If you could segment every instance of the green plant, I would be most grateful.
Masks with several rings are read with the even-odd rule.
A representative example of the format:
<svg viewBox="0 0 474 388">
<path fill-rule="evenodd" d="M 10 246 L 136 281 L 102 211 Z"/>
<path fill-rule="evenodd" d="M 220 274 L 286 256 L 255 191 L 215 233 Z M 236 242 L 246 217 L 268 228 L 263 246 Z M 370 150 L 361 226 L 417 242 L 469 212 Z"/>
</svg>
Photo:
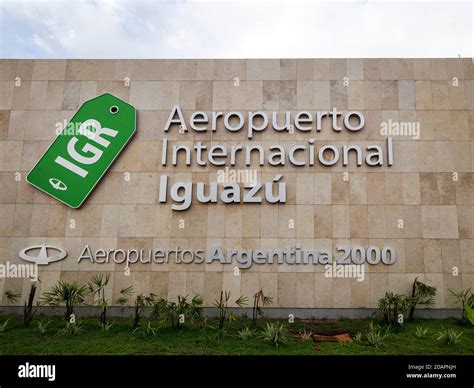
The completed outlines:
<svg viewBox="0 0 474 388">
<path fill-rule="evenodd" d="M 273 300 L 270 296 L 265 296 L 262 289 L 254 295 L 254 302 L 252 312 L 252 324 L 255 328 L 258 316 L 263 316 L 263 312 L 262 307 L 272 304 Z M 260 305 L 261 302 L 261 307 Z"/>
<path fill-rule="evenodd" d="M 66 308 L 65 313 L 65 319 L 68 320 L 73 313 L 74 315 L 74 307 L 84 302 L 85 296 L 87 295 L 88 289 L 85 285 L 80 284 L 76 282 L 58 281 L 51 291 L 45 293 L 41 300 L 42 304 L 55 306 L 64 304 Z"/>
<path fill-rule="evenodd" d="M 37 327 L 36 329 L 38 333 L 40 338 L 43 338 L 45 335 L 47 331 L 47 327 L 48 327 L 51 321 L 46 321 L 42 320 L 37 323 Z"/>
<path fill-rule="evenodd" d="M 114 324 L 110 322 L 104 323 L 106 324 L 99 322 L 99 326 L 101 330 L 102 331 L 104 332 L 108 332 L 113 325 Z"/>
<path fill-rule="evenodd" d="M 424 306 L 427 308 L 432 308 L 435 303 L 435 299 L 437 288 L 418 281 L 418 278 L 415 278 L 412 288 L 411 298 L 409 301 L 409 310 L 408 319 L 411 320 L 413 319 L 416 307 L 420 305 Z"/>
<path fill-rule="evenodd" d="M 83 330 L 82 324 L 78 322 L 73 322 L 67 321 L 64 328 L 58 331 L 58 335 L 63 336 L 75 336 L 81 333 Z"/>
<path fill-rule="evenodd" d="M 474 325 L 474 309 L 472 308 L 467 304 L 466 305 L 465 303 L 464 308 L 466 312 L 466 317 L 469 322 L 473 325 Z"/>
<path fill-rule="evenodd" d="M 133 290 L 133 286 L 129 286 L 120 290 L 120 297 L 116 300 L 116 304 L 123 306 L 127 303 L 130 297 L 133 293 L 134 289 Z"/>
<path fill-rule="evenodd" d="M 456 292 L 450 289 L 448 289 L 448 290 L 452 296 L 456 299 L 457 303 L 461 306 L 462 310 L 462 314 L 461 319 L 462 322 L 467 322 L 468 318 L 468 310 L 465 309 L 467 305 L 470 309 L 474 308 L 474 292 L 473 294 L 470 288 L 469 289 L 463 290 Z"/>
<path fill-rule="evenodd" d="M 88 283 L 88 289 L 94 298 L 93 305 L 95 305 L 101 310 L 99 323 L 103 326 L 107 325 L 107 310 L 108 306 L 107 299 L 105 295 L 106 288 L 109 282 L 110 278 L 110 274 L 100 274 L 94 276 Z"/>
<path fill-rule="evenodd" d="M 378 325 L 377 325 L 372 322 L 370 322 L 368 331 L 366 334 L 366 338 L 368 342 L 371 346 L 373 346 L 378 349 L 383 346 L 384 340 L 388 337 L 389 333 L 389 327 L 384 330 Z"/>
<path fill-rule="evenodd" d="M 426 336 L 428 332 L 428 328 L 425 328 L 421 325 L 417 325 L 415 331 L 415 336 L 418 338 L 422 338 Z"/>
<path fill-rule="evenodd" d="M 267 323 L 262 333 L 262 337 L 264 341 L 269 342 L 277 347 L 285 343 L 287 339 L 287 334 L 283 324 L 271 323 Z"/>
<path fill-rule="evenodd" d="M 10 319 L 5 320 L 1 325 L 0 323 L 0 333 L 1 333 L 5 332 L 9 323 Z"/>
<path fill-rule="evenodd" d="M 444 329 L 444 326 L 442 330 L 438 332 L 436 340 L 441 342 L 449 346 L 453 346 L 457 345 L 460 341 L 460 339 L 463 334 L 463 332 L 457 332 L 456 330 L 448 328 L 449 329 Z"/>
<path fill-rule="evenodd" d="M 36 282 L 32 282 L 28 298 L 28 301 L 25 301 L 24 306 L 24 312 L 23 317 L 24 321 L 24 325 L 28 327 L 30 324 L 37 310 L 33 308 L 33 304 L 36 291 L 37 287 L 36 286 Z"/>
<path fill-rule="evenodd" d="M 157 332 L 157 329 L 152 326 L 151 321 L 148 321 L 148 322 L 145 328 L 143 329 L 142 329 L 139 327 L 135 328 L 133 332 L 135 334 L 140 334 L 145 338 L 153 337 L 156 336 Z"/>
<path fill-rule="evenodd" d="M 16 304 L 21 296 L 21 294 L 19 293 L 15 293 L 9 290 L 8 290 L 4 293 L 7 300 L 8 304 Z"/>
<path fill-rule="evenodd" d="M 353 341 L 357 342 L 361 342 L 362 340 L 362 334 L 361 332 L 357 332 L 353 338 Z"/>
<path fill-rule="evenodd" d="M 228 306 L 231 294 L 229 291 L 221 291 L 220 295 L 220 299 L 215 301 L 214 304 L 215 308 L 218 310 L 219 322 L 219 329 L 223 329 L 227 318 L 230 321 L 236 319 L 236 315 L 233 313 L 228 314 Z M 235 302 L 236 305 L 241 308 L 245 307 L 247 305 L 248 297 L 241 295 Z"/>
<path fill-rule="evenodd" d="M 193 321 L 200 318 L 202 309 L 203 299 L 198 295 L 194 296 L 192 300 L 188 302 L 188 295 L 184 296 L 178 296 L 178 302 L 171 302 L 165 299 L 160 299 L 153 304 L 152 318 L 161 318 L 165 321 L 171 324 L 171 328 L 182 328 L 187 320 Z"/>
<path fill-rule="evenodd" d="M 239 339 L 244 341 L 250 339 L 255 334 L 255 330 L 254 329 L 250 329 L 247 326 L 240 330 L 238 330 L 237 337 Z"/>
<path fill-rule="evenodd" d="M 141 318 L 142 315 L 145 308 L 148 307 L 152 306 L 155 302 L 155 295 L 151 293 L 149 295 L 145 295 L 141 294 L 137 295 L 135 301 L 135 305 L 133 317 L 133 328 L 135 329 L 139 326 Z"/>
<path fill-rule="evenodd" d="M 378 304 L 378 310 L 382 315 L 385 321 L 391 324 L 397 324 L 399 314 L 403 314 L 411 304 L 412 302 L 411 298 L 398 294 L 390 292 L 386 292 L 383 298 L 379 299 Z"/>
</svg>

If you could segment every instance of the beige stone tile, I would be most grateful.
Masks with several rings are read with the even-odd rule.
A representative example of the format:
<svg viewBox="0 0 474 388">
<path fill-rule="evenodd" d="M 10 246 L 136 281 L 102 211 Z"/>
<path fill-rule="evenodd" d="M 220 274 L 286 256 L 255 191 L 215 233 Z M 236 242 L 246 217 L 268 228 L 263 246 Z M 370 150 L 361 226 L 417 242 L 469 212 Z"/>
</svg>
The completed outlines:
<svg viewBox="0 0 474 388">
<path fill-rule="evenodd" d="M 415 59 L 414 62 L 414 76 L 416 80 L 426 80 L 431 79 L 430 60 L 428 59 Z"/>
<path fill-rule="evenodd" d="M 332 205 L 333 225 L 333 237 L 338 238 L 350 238 L 350 209 L 348 205 Z"/>
<path fill-rule="evenodd" d="M 310 110 L 314 109 L 314 81 L 297 81 L 297 105 L 299 109 L 306 110 Z"/>
<path fill-rule="evenodd" d="M 398 80 L 400 77 L 400 72 L 399 59 L 385 58 L 380 60 L 380 67 L 381 79 L 384 80 Z"/>
<path fill-rule="evenodd" d="M 280 83 L 277 81 L 263 81 L 263 108 L 267 110 L 278 110 L 279 106 L 279 90 Z"/>
<path fill-rule="evenodd" d="M 297 81 L 280 81 L 279 102 L 280 110 L 295 109 L 297 105 Z"/>
<path fill-rule="evenodd" d="M 295 273 L 278 273 L 278 307 L 285 307 L 290 308 L 295 306 L 297 302 L 296 293 L 296 289 L 297 279 Z"/>
<path fill-rule="evenodd" d="M 365 106 L 364 83 L 363 81 L 350 81 L 348 88 L 347 104 L 347 108 L 351 110 L 363 110 Z"/>
<path fill-rule="evenodd" d="M 459 238 L 458 231 L 458 224 L 456 207 L 448 205 L 446 206 L 439 206 L 440 224 L 440 237 L 445 238 Z"/>
<path fill-rule="evenodd" d="M 367 80 L 380 80 L 381 78 L 380 60 L 378 59 L 364 59 L 364 79 Z"/>
<path fill-rule="evenodd" d="M 314 81 L 314 101 L 315 109 L 330 109 L 331 102 L 330 99 L 330 81 Z"/>
<path fill-rule="evenodd" d="M 398 83 L 398 105 L 401 110 L 408 110 L 415 109 L 415 82 L 411 80 L 399 80 Z"/>
<path fill-rule="evenodd" d="M 416 109 L 420 110 L 421 109 L 423 110 L 428 109 L 432 109 L 432 99 L 431 86 L 431 82 L 427 81 L 418 80 L 415 82 L 416 104 Z"/>
<path fill-rule="evenodd" d="M 315 286 L 314 273 L 302 273 L 297 275 L 296 280 L 296 305 L 305 308 L 313 308 L 315 304 L 315 297 L 314 292 Z"/>
<path fill-rule="evenodd" d="M 296 60 L 297 68 L 297 80 L 313 80 L 314 75 L 313 60 L 309 59 L 298 59 Z"/>
<path fill-rule="evenodd" d="M 357 80 L 363 80 L 364 78 L 364 60 L 362 59 L 347 59 L 347 77 L 348 77 L 350 81 Z"/>
<path fill-rule="evenodd" d="M 386 226 L 385 211 L 384 206 L 378 205 L 368 206 L 368 220 L 369 238 L 386 238 Z"/>
<path fill-rule="evenodd" d="M 297 238 L 314 238 L 314 226 L 313 205 L 296 205 L 296 234 Z"/>
<path fill-rule="evenodd" d="M 460 252 L 460 256 L 461 272 L 464 273 L 474 273 L 474 240 L 470 239 L 459 239 Z"/>
<path fill-rule="evenodd" d="M 403 203 L 407 205 L 420 205 L 420 174 L 416 173 L 405 173 L 402 175 L 403 187 Z"/>
<path fill-rule="evenodd" d="M 330 98 L 331 106 L 336 107 L 340 110 L 347 109 L 348 99 L 348 87 L 344 85 L 344 81 L 338 81 L 330 81 Z"/>
<path fill-rule="evenodd" d="M 296 74 L 297 68 L 295 59 L 281 59 L 280 62 L 280 80 L 296 80 Z"/>
<path fill-rule="evenodd" d="M 381 101 L 382 101 L 381 89 L 381 85 L 380 81 L 365 81 L 364 84 L 365 89 L 364 90 L 364 104 L 366 109 L 381 109 L 382 107 Z"/>
<path fill-rule="evenodd" d="M 432 109 L 448 109 L 449 105 L 448 86 L 446 81 L 432 81 L 431 85 L 432 95 Z"/>
<path fill-rule="evenodd" d="M 204 293 L 203 297 L 205 306 L 211 306 L 215 300 L 218 300 L 220 293 L 223 289 L 223 274 L 219 272 L 205 272 L 204 289 Z"/>
<path fill-rule="evenodd" d="M 21 159 L 23 148 L 23 142 L 19 141 L 5 141 L 5 155 L 8 155 L 8 158 L 5 158 L 3 162 L 3 171 L 19 171 L 21 168 Z"/>
<path fill-rule="evenodd" d="M 426 205 L 425 206 L 421 205 L 422 216 L 423 234 L 423 238 L 440 238 L 440 215 L 438 206 Z"/>
<path fill-rule="evenodd" d="M 351 238 L 365 238 L 369 237 L 368 228 L 368 209 L 366 205 L 350 205 L 350 234 Z"/>
<path fill-rule="evenodd" d="M 17 60 L 9 59 L 1 59 L 0 62 L 0 80 L 12 80 L 16 77 L 17 71 L 18 62 Z"/>
<path fill-rule="evenodd" d="M 98 62 L 93 60 L 68 60 L 66 66 L 66 80 L 98 80 L 98 68 L 99 70 Z"/>
<path fill-rule="evenodd" d="M 347 308 L 352 305 L 352 279 L 348 278 L 337 278 L 333 279 L 334 287 L 337 291 L 333 293 L 333 308 Z"/>
<path fill-rule="evenodd" d="M 436 80 L 446 80 L 447 78 L 447 68 L 446 59 L 439 58 L 435 59 L 431 59 L 430 64 L 431 75 L 431 79 Z"/>
</svg>

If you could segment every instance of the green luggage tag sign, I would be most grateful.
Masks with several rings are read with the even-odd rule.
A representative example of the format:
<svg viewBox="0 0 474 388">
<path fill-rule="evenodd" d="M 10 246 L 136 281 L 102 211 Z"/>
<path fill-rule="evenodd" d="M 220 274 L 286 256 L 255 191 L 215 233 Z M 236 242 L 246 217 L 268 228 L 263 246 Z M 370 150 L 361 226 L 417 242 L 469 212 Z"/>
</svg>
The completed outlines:
<svg viewBox="0 0 474 388">
<path fill-rule="evenodd" d="M 134 107 L 110 94 L 104 94 L 84 103 L 37 163 L 26 178 L 29 183 L 72 208 L 79 208 L 126 145 L 136 131 L 136 111 Z"/>
</svg>

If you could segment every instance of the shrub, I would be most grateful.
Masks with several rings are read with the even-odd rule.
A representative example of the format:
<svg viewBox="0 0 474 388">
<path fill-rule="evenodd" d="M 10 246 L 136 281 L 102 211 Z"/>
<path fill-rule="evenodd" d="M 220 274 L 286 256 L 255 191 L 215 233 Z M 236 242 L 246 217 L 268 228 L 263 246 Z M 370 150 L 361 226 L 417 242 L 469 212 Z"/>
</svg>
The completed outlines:
<svg viewBox="0 0 474 388">
<path fill-rule="evenodd" d="M 110 280 L 110 274 L 100 274 L 93 277 L 88 283 L 88 289 L 94 298 L 93 305 L 97 306 L 101 310 L 99 322 L 103 326 L 107 325 L 107 311 L 108 305 L 105 293 L 106 288 Z"/>
<path fill-rule="evenodd" d="M 262 306 L 264 307 L 271 304 L 273 301 L 271 297 L 269 296 L 264 295 L 263 290 L 258 291 L 254 296 L 254 303 L 252 313 L 252 324 L 255 328 L 258 316 L 263 316 L 263 313 Z"/>
<path fill-rule="evenodd" d="M 65 319 L 68 320 L 73 313 L 74 315 L 74 307 L 84 302 L 85 297 L 87 294 L 88 290 L 86 286 L 75 282 L 70 283 L 65 281 L 59 281 L 53 288 L 51 291 L 45 293 L 41 300 L 43 304 L 56 306 L 64 304 L 66 308 L 65 313 Z"/>
<path fill-rule="evenodd" d="M 426 336 L 428 332 L 428 328 L 425 328 L 421 325 L 417 325 L 415 331 L 415 336 L 418 338 L 422 338 Z"/>
<path fill-rule="evenodd" d="M 233 321 L 236 317 L 234 313 L 228 313 L 228 306 L 231 294 L 229 291 L 221 291 L 220 295 L 220 299 L 215 301 L 214 305 L 218 312 L 219 320 L 219 329 L 223 330 L 226 320 Z M 247 305 L 248 297 L 241 295 L 235 302 L 236 305 L 241 308 L 245 307 Z"/>
<path fill-rule="evenodd" d="M 8 304 L 16 304 L 21 296 L 21 294 L 13 292 L 10 290 L 6 290 L 4 294 L 7 300 Z"/>
<path fill-rule="evenodd" d="M 398 324 L 398 315 L 403 313 L 410 306 L 411 302 L 411 298 L 398 294 L 390 292 L 386 292 L 383 298 L 379 299 L 378 303 L 378 307 L 379 313 L 383 315 L 384 320 L 390 324 Z"/>
<path fill-rule="evenodd" d="M 250 339 L 255 334 L 255 330 L 246 327 L 241 330 L 238 331 L 237 338 L 244 341 Z"/>
<path fill-rule="evenodd" d="M 47 331 L 47 329 L 51 321 L 46 321 L 42 320 L 38 322 L 37 325 L 36 331 L 38 332 L 40 338 L 43 338 L 45 335 Z"/>
<path fill-rule="evenodd" d="M 151 321 L 148 321 L 147 326 L 143 330 L 138 327 L 133 331 L 134 334 L 138 334 L 136 333 L 143 335 L 144 338 L 152 337 L 156 336 L 157 332 L 157 329 L 153 327 L 152 328 Z"/>
<path fill-rule="evenodd" d="M 28 301 L 24 301 L 24 313 L 23 315 L 24 325 L 28 327 L 30 324 L 37 310 L 33 308 L 33 303 L 36 291 L 36 282 L 33 282 L 30 287 L 30 293 L 29 291 Z"/>
<path fill-rule="evenodd" d="M 462 312 L 461 321 L 466 323 L 468 320 L 468 311 L 474 308 L 474 293 L 472 293 L 470 287 L 469 289 L 463 290 L 456 292 L 450 289 L 448 289 L 451 295 L 455 298 L 457 303 L 462 308 Z"/>
<path fill-rule="evenodd" d="M 409 302 L 410 308 L 408 317 L 409 321 L 413 319 L 416 307 L 420 305 L 424 306 L 427 308 L 432 308 L 435 303 L 435 298 L 437 290 L 436 287 L 430 286 L 426 284 L 419 281 L 415 278 L 412 288 L 411 298 Z"/>
<path fill-rule="evenodd" d="M 82 324 L 78 322 L 72 322 L 68 321 L 63 329 L 59 330 L 58 335 L 63 336 L 75 336 L 79 334 L 83 331 Z"/>
<path fill-rule="evenodd" d="M 383 346 L 384 342 L 384 340 L 388 337 L 389 333 L 389 327 L 384 330 L 378 325 L 377 325 L 372 322 L 370 322 L 369 326 L 369 330 L 366 334 L 366 338 L 368 342 L 371 346 L 373 346 L 378 349 Z"/>
<path fill-rule="evenodd" d="M 287 339 L 287 334 L 283 324 L 278 325 L 277 323 L 267 323 L 263 331 L 262 336 L 265 342 L 269 342 L 277 347 L 285 343 Z"/>
<path fill-rule="evenodd" d="M 187 319 L 193 321 L 200 318 L 202 309 L 203 299 L 198 295 L 194 296 L 190 303 L 188 300 L 188 295 L 184 296 L 185 297 L 178 296 L 178 302 L 171 302 L 165 299 L 160 299 L 153 304 L 152 318 L 161 318 L 165 321 L 171 324 L 172 328 L 183 328 Z"/>
<path fill-rule="evenodd" d="M 135 305 L 133 317 L 133 328 L 135 329 L 139 326 L 142 315 L 145 308 L 148 307 L 152 306 L 155 302 L 155 295 L 151 293 L 147 296 L 142 294 L 137 295 L 135 301 Z"/>
<path fill-rule="evenodd" d="M 456 330 L 452 329 L 443 329 L 437 333 L 437 341 L 441 342 L 449 346 L 453 346 L 457 345 L 460 341 L 460 337 L 464 334 L 461 332 L 457 332 Z"/>
<path fill-rule="evenodd" d="M 5 332 L 8 326 L 10 319 L 8 319 L 1 324 L 0 325 L 0 333 L 1 333 Z"/>
</svg>

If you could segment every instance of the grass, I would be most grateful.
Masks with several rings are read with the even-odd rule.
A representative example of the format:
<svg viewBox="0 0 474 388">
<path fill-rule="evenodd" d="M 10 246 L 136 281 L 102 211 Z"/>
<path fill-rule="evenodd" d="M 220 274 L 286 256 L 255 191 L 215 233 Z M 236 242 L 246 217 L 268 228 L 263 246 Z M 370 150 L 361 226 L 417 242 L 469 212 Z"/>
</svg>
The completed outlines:
<svg viewBox="0 0 474 388">
<path fill-rule="evenodd" d="M 260 320 L 255 334 L 244 341 L 238 337 L 238 332 L 251 324 L 249 319 L 243 318 L 226 325 L 224 336 L 216 336 L 216 330 L 199 324 L 188 325 L 182 329 L 172 329 L 157 322 L 152 322 L 152 327 L 156 329 L 154 335 L 141 335 L 147 330 L 147 320 L 142 321 L 142 330 L 132 334 L 131 319 L 117 318 L 111 319 L 112 325 L 108 331 L 101 331 L 97 318 L 78 318 L 83 330 L 77 336 L 61 336 L 58 332 L 64 328 L 64 320 L 59 317 L 36 317 L 29 328 L 24 328 L 21 317 L 1 316 L 0 324 L 10 317 L 10 321 L 4 332 L 0 334 L 0 355 L 434 355 L 474 355 L 474 326 L 460 324 L 456 319 L 434 320 L 423 320 L 419 319 L 405 323 L 403 327 L 392 330 L 379 349 L 369 345 L 365 338 L 371 320 L 312 320 L 296 321 L 292 325 L 284 320 Z M 332 333 L 349 332 L 353 338 L 358 333 L 362 333 L 362 340 L 343 345 L 336 343 L 315 343 L 311 340 L 302 340 L 289 336 L 287 342 L 277 347 L 262 340 L 261 335 L 267 322 L 283 323 L 287 332 L 308 332 L 328 334 Z M 443 329 L 453 329 L 463 333 L 459 344 L 450 346 L 436 340 L 436 334 Z M 38 333 L 37 324 L 41 320 L 50 322 L 43 337 Z M 416 335 L 419 324 L 428 329 L 426 336 L 420 338 Z M 211 319 L 208 324 L 217 327 L 217 321 Z"/>
</svg>

